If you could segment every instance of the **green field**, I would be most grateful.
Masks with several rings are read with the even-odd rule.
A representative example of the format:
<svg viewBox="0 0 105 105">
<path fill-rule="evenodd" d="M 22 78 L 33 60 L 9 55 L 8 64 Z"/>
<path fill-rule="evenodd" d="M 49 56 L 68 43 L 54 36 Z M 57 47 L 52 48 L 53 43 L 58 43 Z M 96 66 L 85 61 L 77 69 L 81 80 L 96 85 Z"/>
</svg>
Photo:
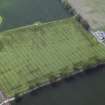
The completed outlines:
<svg viewBox="0 0 105 105">
<path fill-rule="evenodd" d="M 68 19 L 52 22 L 36 25 L 29 26 L 5 32 L 0 33 L 0 90 L 2 90 L 9 96 L 13 96 L 15 95 L 13 94 L 26 92 L 30 87 L 31 86 L 35 86 L 45 81 L 49 80 L 50 76 L 58 75 L 65 72 L 73 72 L 74 65 L 81 63 L 95 63 L 95 59 L 92 58 L 99 57 L 97 58 L 101 59 L 105 58 L 105 47 L 102 45 L 96 42 L 96 40 L 87 32 L 86 32 L 78 22 L 76 22 L 74 18 L 69 18 L 71 19 Z"/>
</svg>

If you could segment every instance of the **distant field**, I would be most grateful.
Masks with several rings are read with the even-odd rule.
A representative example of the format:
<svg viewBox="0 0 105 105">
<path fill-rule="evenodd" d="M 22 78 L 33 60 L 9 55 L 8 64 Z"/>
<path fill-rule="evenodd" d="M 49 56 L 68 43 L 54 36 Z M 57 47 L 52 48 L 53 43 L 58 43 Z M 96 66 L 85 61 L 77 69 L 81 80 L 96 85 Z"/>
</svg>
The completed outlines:
<svg viewBox="0 0 105 105">
<path fill-rule="evenodd" d="M 94 30 L 101 29 L 105 28 L 105 18 L 104 20 L 105 16 L 105 0 L 66 0 L 71 4 L 69 5 L 73 5 L 71 6 L 76 9 L 76 11 L 84 17 L 84 19 L 86 19 L 91 26 L 92 29 Z"/>
<path fill-rule="evenodd" d="M 50 75 L 57 75 L 63 72 L 73 72 L 74 65 L 79 62 L 87 63 L 92 63 L 95 61 L 90 58 L 94 58 L 94 56 L 96 56 L 100 58 L 105 58 L 105 47 L 96 42 L 92 36 L 83 29 L 80 24 L 76 22 L 74 18 L 70 18 L 72 19 L 67 19 L 55 22 L 45 23 L 47 24 L 41 24 L 38 26 L 34 25 L 21 28 L 1 33 L 0 34 L 0 90 L 3 90 L 9 96 L 14 96 L 14 94 L 19 93 L 23 93 L 23 91 L 27 91 L 30 87 L 31 86 L 36 86 L 37 84 L 48 80 Z"/>
</svg>

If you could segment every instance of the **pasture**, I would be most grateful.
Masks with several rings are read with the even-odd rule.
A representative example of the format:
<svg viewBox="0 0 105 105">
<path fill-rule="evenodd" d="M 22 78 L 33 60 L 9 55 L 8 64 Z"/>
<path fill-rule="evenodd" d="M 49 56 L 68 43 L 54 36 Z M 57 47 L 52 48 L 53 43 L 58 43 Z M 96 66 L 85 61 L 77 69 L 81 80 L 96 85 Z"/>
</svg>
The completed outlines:
<svg viewBox="0 0 105 105">
<path fill-rule="evenodd" d="M 49 80 L 50 76 L 56 76 L 60 74 L 65 72 L 70 73 L 72 73 L 75 65 L 78 64 L 82 65 L 84 63 L 88 63 L 92 64 L 96 62 L 94 58 L 97 57 L 101 59 L 105 58 L 105 47 L 97 42 L 96 41 L 89 33 L 85 31 L 81 25 L 76 21 L 74 17 L 62 20 L 55 21 L 47 23 L 41 23 L 38 25 L 32 25 L 15 29 L 0 33 L 0 90 L 2 90 L 9 96 L 13 96 L 16 94 L 22 94 L 28 90 L 32 87 L 36 87 L 37 85 Z"/>
</svg>

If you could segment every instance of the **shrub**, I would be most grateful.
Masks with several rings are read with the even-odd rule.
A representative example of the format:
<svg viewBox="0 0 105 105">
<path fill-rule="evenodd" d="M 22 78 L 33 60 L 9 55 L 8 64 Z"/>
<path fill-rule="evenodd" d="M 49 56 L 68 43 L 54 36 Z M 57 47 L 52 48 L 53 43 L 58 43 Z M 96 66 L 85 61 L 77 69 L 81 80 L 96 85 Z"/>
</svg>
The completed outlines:
<svg viewBox="0 0 105 105">
<path fill-rule="evenodd" d="M 78 14 L 76 17 L 76 19 L 79 23 L 80 22 L 83 20 L 81 16 L 81 15 Z"/>
<path fill-rule="evenodd" d="M 69 76 L 70 74 L 70 67 L 68 66 L 66 66 L 61 69 L 60 70 L 60 74 L 61 78 L 64 78 Z"/>
<path fill-rule="evenodd" d="M 57 82 L 57 81 L 60 77 L 58 76 L 60 75 L 53 72 L 51 72 L 45 75 L 48 79 L 50 84 L 52 84 L 56 82 Z"/>
<path fill-rule="evenodd" d="M 90 31 L 90 26 L 86 20 L 82 20 L 84 21 L 81 21 L 83 27 L 84 27 L 86 31 Z"/>
<path fill-rule="evenodd" d="M 71 8 L 70 10 L 70 14 L 74 16 L 76 13 L 75 9 Z"/>
<path fill-rule="evenodd" d="M 68 2 L 67 0 L 61 0 L 61 1 L 64 5 L 65 9 L 70 9 L 71 7 Z"/>
<path fill-rule="evenodd" d="M 78 62 L 74 64 L 73 65 L 73 70 L 75 71 L 79 71 L 85 68 L 83 68 L 84 62 L 80 61 Z"/>
</svg>

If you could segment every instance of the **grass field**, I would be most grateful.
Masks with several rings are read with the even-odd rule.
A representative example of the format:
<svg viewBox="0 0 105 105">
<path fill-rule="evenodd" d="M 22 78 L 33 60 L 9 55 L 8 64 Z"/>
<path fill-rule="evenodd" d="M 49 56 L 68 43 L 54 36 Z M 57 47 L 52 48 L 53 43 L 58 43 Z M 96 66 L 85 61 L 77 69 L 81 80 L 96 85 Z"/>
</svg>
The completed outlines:
<svg viewBox="0 0 105 105">
<path fill-rule="evenodd" d="M 81 14 L 83 18 L 87 20 L 93 30 L 103 29 L 104 28 L 105 30 L 105 18 L 104 20 L 105 14 L 105 0 L 65 0 L 67 1 L 71 4 L 69 5 L 72 5 L 73 9 L 74 7 L 78 14 L 79 12 L 80 16 Z"/>
<path fill-rule="evenodd" d="M 13 96 L 17 93 L 21 93 L 28 90 L 30 86 L 35 86 L 39 83 L 41 83 L 48 80 L 50 75 L 58 75 L 59 73 L 66 72 L 73 72 L 73 68 L 76 63 L 80 62 L 93 63 L 95 59 L 89 60 L 95 56 L 99 57 L 101 60 L 101 58 L 105 58 L 105 47 L 102 45 L 96 42 L 94 38 L 82 28 L 80 24 L 76 22 L 74 18 L 69 18 L 71 19 L 67 19 L 48 23 L 41 24 L 36 26 L 36 25 L 29 26 L 5 32 L 0 33 L 0 90 L 2 90 L 9 96 Z"/>
</svg>

